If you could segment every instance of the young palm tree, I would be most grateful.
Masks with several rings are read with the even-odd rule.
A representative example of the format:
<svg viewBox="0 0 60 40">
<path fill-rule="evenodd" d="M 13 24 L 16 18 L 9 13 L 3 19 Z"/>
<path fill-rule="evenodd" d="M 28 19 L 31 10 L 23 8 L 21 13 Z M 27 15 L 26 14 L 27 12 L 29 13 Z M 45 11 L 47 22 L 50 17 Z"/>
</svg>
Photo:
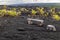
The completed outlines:
<svg viewBox="0 0 60 40">
<path fill-rule="evenodd" d="M 37 9 L 39 12 L 39 17 L 43 17 L 45 12 L 44 13 L 44 8 L 43 7 L 41 8 L 37 8 Z"/>
<path fill-rule="evenodd" d="M 31 12 L 32 18 L 35 17 L 36 13 L 36 11 L 32 9 L 32 14 Z"/>
<path fill-rule="evenodd" d="M 53 14 L 53 19 L 57 20 L 55 21 L 60 21 L 60 16 L 56 14 L 54 16 Z"/>
</svg>

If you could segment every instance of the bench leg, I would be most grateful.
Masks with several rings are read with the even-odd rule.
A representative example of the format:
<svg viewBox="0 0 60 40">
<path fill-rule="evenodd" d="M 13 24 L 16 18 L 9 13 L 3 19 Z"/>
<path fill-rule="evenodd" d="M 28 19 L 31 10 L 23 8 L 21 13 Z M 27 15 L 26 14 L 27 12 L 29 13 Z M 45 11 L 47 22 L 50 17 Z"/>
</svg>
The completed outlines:
<svg viewBox="0 0 60 40">
<path fill-rule="evenodd" d="M 32 23 L 29 19 L 28 24 L 32 24 Z"/>
<path fill-rule="evenodd" d="M 53 27 L 53 31 L 56 31 L 56 29 L 57 28 Z"/>
</svg>

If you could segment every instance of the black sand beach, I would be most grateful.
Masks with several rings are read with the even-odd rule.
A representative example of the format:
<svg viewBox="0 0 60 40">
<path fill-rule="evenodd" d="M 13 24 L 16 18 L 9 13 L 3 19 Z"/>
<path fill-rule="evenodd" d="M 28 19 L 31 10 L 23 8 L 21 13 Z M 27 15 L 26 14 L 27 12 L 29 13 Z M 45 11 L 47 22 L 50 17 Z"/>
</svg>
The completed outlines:
<svg viewBox="0 0 60 40">
<path fill-rule="evenodd" d="M 60 24 L 59 26 L 60 21 L 58 24 L 58 22 L 56 23 L 55 21 L 54 25 L 56 25 L 57 31 L 56 32 L 50 31 L 48 31 L 44 28 L 46 28 L 46 26 L 42 27 L 40 27 L 36 25 L 28 25 L 26 22 L 26 16 L 25 18 L 21 17 L 1 17 L 0 20 L 0 40 L 60 40 Z M 46 24 L 48 24 L 50 22 L 46 20 Z"/>
</svg>

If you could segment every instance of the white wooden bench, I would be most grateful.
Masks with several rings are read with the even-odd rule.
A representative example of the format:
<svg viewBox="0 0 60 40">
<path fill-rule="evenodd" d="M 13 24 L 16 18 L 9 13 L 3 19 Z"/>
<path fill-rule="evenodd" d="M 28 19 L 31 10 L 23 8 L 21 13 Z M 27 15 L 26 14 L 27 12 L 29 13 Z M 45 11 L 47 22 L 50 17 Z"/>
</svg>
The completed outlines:
<svg viewBox="0 0 60 40">
<path fill-rule="evenodd" d="M 44 20 L 37 19 L 27 18 L 27 23 L 29 24 L 33 24 L 34 23 L 40 26 L 42 26 L 44 24 Z"/>
<path fill-rule="evenodd" d="M 47 25 L 47 30 L 57 31 L 56 30 L 56 29 L 54 25 Z"/>
</svg>

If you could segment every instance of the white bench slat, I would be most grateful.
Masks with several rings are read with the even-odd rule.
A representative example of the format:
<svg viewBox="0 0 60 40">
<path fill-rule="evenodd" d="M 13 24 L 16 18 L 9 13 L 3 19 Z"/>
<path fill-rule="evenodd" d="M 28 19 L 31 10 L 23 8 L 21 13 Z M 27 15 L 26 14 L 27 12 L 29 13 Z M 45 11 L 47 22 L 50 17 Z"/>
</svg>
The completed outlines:
<svg viewBox="0 0 60 40">
<path fill-rule="evenodd" d="M 44 20 L 35 19 L 29 18 L 26 19 L 29 20 L 35 21 L 44 22 Z"/>
</svg>

